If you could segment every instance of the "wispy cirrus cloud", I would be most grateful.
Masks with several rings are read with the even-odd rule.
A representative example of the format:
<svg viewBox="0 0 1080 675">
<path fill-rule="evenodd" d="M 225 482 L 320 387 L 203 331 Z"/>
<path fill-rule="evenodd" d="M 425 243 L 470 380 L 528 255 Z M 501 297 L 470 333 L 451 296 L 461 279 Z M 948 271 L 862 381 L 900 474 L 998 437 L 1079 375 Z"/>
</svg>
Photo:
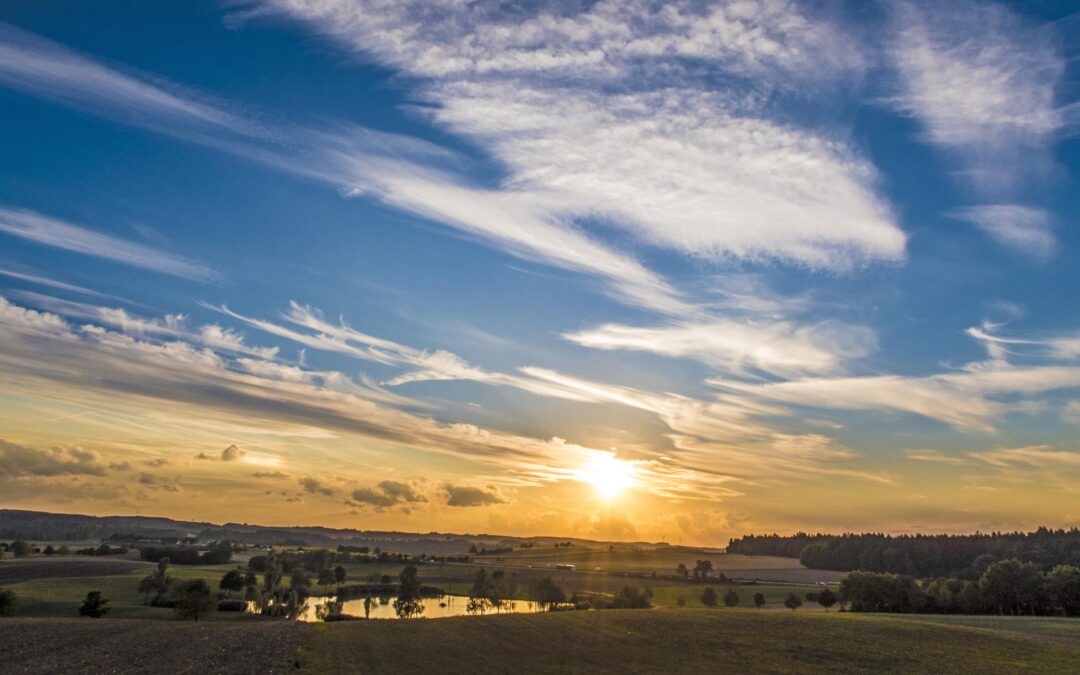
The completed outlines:
<svg viewBox="0 0 1080 675">
<path fill-rule="evenodd" d="M 998 418 L 1009 411 L 1031 411 L 1037 406 L 1032 398 L 1053 391 L 1080 388 L 1080 368 L 1070 362 L 1080 353 L 1071 351 L 1075 338 L 1070 336 L 1041 339 L 1001 337 L 991 332 L 997 327 L 991 323 L 968 329 L 967 334 L 982 343 L 988 353 L 989 359 L 968 364 L 951 372 L 920 376 L 880 375 L 853 377 L 822 377 L 758 384 L 714 378 L 709 382 L 722 390 L 776 403 L 843 410 L 873 410 L 912 414 L 940 421 L 963 431 L 993 432 Z M 1012 348 L 1028 347 L 1027 356 L 1049 357 L 1059 361 L 1050 365 L 1024 365 L 1011 362 Z"/>
<path fill-rule="evenodd" d="M 894 33 L 886 53 L 899 74 L 899 91 L 890 99 L 894 108 L 920 121 L 926 138 L 956 162 L 961 179 L 982 199 L 996 200 L 954 212 L 958 218 L 973 223 L 999 243 L 1042 259 L 1052 254 L 1056 244 L 1046 210 L 1016 202 L 1027 187 L 1048 176 L 1053 164 L 1051 148 L 1063 136 L 1074 133 L 1080 118 L 1080 103 L 1062 101 L 1066 61 L 1062 42 L 1054 27 L 1020 15 L 1001 3 L 966 1 L 949 3 L 907 2 L 896 5 L 893 19 Z"/>
<path fill-rule="evenodd" d="M 1002 245 L 1041 259 L 1048 258 L 1055 252 L 1056 240 L 1048 212 L 1044 209 L 1012 204 L 985 204 L 957 209 L 950 213 L 955 218 L 971 223 Z"/>
<path fill-rule="evenodd" d="M 199 281 L 212 281 L 220 278 L 219 273 L 207 266 L 193 260 L 143 244 L 94 231 L 81 226 L 29 210 L 0 205 L 0 232 L 40 244 L 117 262 L 127 265 Z"/>
<path fill-rule="evenodd" d="M 124 72 L 120 66 L 105 64 L 86 57 L 57 43 L 0 22 L 0 84 L 48 98 L 110 119 L 121 118 L 125 124 L 141 126 L 172 135 L 199 136 L 206 140 L 223 131 L 246 136 L 264 136 L 267 132 L 248 117 L 226 111 L 221 102 L 193 91 L 135 71 Z"/>
<path fill-rule="evenodd" d="M 120 70 L 76 53 L 60 45 L 8 26 L 0 26 L 1 84 L 84 109 L 96 115 L 200 143 L 311 180 L 326 182 L 347 195 L 372 197 L 388 205 L 454 228 L 515 256 L 600 278 L 609 292 L 622 301 L 667 313 L 686 314 L 694 311 L 666 281 L 626 253 L 605 245 L 578 228 L 553 204 L 559 196 L 484 189 L 451 170 L 454 153 L 417 139 L 344 125 L 315 129 L 289 124 L 263 125 L 237 111 L 226 110 L 228 104 L 148 75 Z M 84 249 L 95 243 L 94 250 L 109 250 L 100 239 L 83 243 Z M 433 169 L 435 157 L 444 169 Z"/>
<path fill-rule="evenodd" d="M 712 261 L 729 258 L 776 259 L 817 267 L 844 268 L 869 260 L 898 260 L 904 257 L 905 238 L 877 189 L 874 166 L 837 130 L 815 131 L 784 122 L 766 105 L 764 92 L 824 85 L 861 70 L 862 58 L 836 24 L 810 16 L 792 2 L 725 3 L 705 7 L 692 3 L 599 2 L 581 9 L 546 3 L 515 11 L 487 5 L 448 8 L 421 2 L 392 3 L 331 1 L 318 4 L 273 0 L 258 4 L 258 13 L 282 13 L 308 22 L 340 42 L 415 79 L 418 94 L 437 106 L 423 111 L 444 127 L 477 141 L 508 169 L 502 187 L 506 198 L 544 204 L 541 221 L 565 218 L 602 221 L 625 229 L 647 243 Z"/>
<path fill-rule="evenodd" d="M 978 188 L 988 190 L 1012 189 L 1038 162 L 1047 161 L 1046 148 L 1077 121 L 1075 113 L 1058 99 L 1066 64 L 1060 39 L 1051 27 L 1023 18 L 1001 3 L 965 1 L 941 4 L 909 2 L 897 5 L 894 36 L 888 51 L 901 76 L 900 91 L 892 100 L 896 108 L 919 119 L 929 141 L 956 155 L 962 163 L 962 174 Z"/>
<path fill-rule="evenodd" d="M 655 327 L 639 327 L 609 324 L 564 335 L 569 340 L 593 349 L 646 351 L 669 357 L 692 358 L 729 371 L 740 372 L 755 371 L 773 374 L 792 375 L 843 371 L 845 362 L 867 356 L 875 342 L 874 332 L 866 328 L 835 322 L 801 325 L 788 321 L 770 321 L 714 319 L 695 323 L 684 323 Z"/>
</svg>

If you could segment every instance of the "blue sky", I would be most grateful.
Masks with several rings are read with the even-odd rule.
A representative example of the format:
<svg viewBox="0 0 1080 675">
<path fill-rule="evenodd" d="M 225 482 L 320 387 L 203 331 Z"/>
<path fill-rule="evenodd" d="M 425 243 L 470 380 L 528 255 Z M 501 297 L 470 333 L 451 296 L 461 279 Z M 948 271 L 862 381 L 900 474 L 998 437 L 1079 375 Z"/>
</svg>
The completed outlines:
<svg viewBox="0 0 1080 675">
<path fill-rule="evenodd" d="M 1080 523 L 1080 512 L 1061 507 L 1080 489 L 1080 315 L 1080 249 L 1078 17 L 1074 3 L 599 2 L 526 4 L 269 0 L 239 3 L 18 3 L 0 8 L 0 397 L 0 477 L 8 505 L 99 512 L 142 510 L 179 516 L 416 529 L 469 529 L 722 543 L 737 532 L 808 528 L 965 530 Z M 596 474 L 626 474 L 617 492 Z"/>
</svg>

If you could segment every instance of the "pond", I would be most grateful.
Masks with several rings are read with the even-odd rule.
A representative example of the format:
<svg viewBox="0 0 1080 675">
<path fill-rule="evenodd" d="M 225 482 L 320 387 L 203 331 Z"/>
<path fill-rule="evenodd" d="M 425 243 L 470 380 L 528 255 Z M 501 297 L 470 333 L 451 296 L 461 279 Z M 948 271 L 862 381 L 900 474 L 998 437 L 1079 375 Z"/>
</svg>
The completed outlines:
<svg viewBox="0 0 1080 675">
<path fill-rule="evenodd" d="M 365 613 L 365 598 L 357 598 L 346 600 L 341 603 L 341 613 L 362 618 L 379 619 L 397 619 L 393 606 L 394 597 L 371 597 Z M 468 597 L 455 595 L 443 595 L 436 597 L 425 597 L 422 601 L 424 608 L 421 618 L 440 618 L 467 615 Z M 334 596 L 310 596 L 302 614 L 297 619 L 308 622 L 321 621 L 323 612 L 320 608 L 328 605 L 334 601 Z M 535 613 L 544 610 L 537 602 L 524 600 L 507 601 L 499 610 L 488 610 L 485 615 L 516 613 Z"/>
</svg>

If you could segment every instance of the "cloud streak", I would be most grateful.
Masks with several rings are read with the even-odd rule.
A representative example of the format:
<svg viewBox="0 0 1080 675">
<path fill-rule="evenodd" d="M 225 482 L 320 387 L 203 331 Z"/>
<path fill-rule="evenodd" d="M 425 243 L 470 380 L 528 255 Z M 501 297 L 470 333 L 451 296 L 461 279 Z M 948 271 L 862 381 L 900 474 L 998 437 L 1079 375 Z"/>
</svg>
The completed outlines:
<svg viewBox="0 0 1080 675">
<path fill-rule="evenodd" d="M 213 281 L 221 277 L 216 271 L 198 262 L 152 247 L 101 233 L 29 210 L 0 205 L 0 232 L 39 244 L 112 261 L 131 266 L 203 282 Z"/>
<path fill-rule="evenodd" d="M 485 146 L 507 169 L 498 202 L 527 204 L 542 223 L 564 219 L 599 220 L 627 230 L 645 242 L 711 261 L 730 258 L 775 259 L 822 268 L 846 268 L 864 261 L 903 259 L 905 238 L 877 190 L 875 168 L 838 132 L 820 133 L 783 122 L 760 102 L 759 89 L 824 83 L 863 67 L 833 24 L 807 16 L 790 2 L 724 3 L 704 9 L 690 3 L 601 2 L 576 11 L 545 4 L 513 14 L 480 4 L 445 12 L 419 2 L 392 3 L 328 1 L 317 5 L 282 0 L 261 3 L 262 8 L 302 19 L 351 48 L 416 79 L 419 95 L 436 105 L 427 111 L 438 123 Z M 458 195 L 438 195 L 439 209 L 467 208 Z M 721 93 L 707 83 L 711 77 L 726 82 Z"/>
</svg>

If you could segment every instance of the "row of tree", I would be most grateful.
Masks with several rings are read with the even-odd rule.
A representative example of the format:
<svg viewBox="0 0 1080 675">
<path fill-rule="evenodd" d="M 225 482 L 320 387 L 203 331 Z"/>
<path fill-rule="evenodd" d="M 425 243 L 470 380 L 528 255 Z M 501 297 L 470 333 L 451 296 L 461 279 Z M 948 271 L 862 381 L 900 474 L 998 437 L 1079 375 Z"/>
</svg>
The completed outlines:
<svg viewBox="0 0 1080 675">
<path fill-rule="evenodd" d="M 159 546 L 144 547 L 140 549 L 140 556 L 144 561 L 157 562 L 163 559 L 168 559 L 172 564 L 183 565 L 209 565 L 226 564 L 232 560 L 232 544 L 226 541 L 216 543 L 204 549 L 196 546 Z"/>
<path fill-rule="evenodd" d="M 1074 528 L 1068 530 L 1040 528 L 1030 533 L 978 533 L 970 535 L 889 535 L 877 533 L 832 535 L 799 533 L 791 536 L 769 535 L 749 535 L 731 540 L 727 549 L 729 553 L 797 557 L 809 568 L 847 571 L 856 570 L 902 574 L 921 578 L 951 576 L 974 581 L 980 577 L 993 562 L 1014 559 L 1034 564 L 1045 572 L 1060 564 L 1080 566 L 1080 529 Z"/>
<path fill-rule="evenodd" d="M 939 577 L 920 582 L 908 575 L 859 571 L 849 573 L 841 582 L 840 599 L 849 604 L 851 610 L 873 612 L 1032 615 L 1053 615 L 1080 616 L 1080 567 L 1059 565 L 1044 573 L 1038 565 L 1014 559 L 993 562 L 976 581 L 952 577 Z"/>
</svg>

